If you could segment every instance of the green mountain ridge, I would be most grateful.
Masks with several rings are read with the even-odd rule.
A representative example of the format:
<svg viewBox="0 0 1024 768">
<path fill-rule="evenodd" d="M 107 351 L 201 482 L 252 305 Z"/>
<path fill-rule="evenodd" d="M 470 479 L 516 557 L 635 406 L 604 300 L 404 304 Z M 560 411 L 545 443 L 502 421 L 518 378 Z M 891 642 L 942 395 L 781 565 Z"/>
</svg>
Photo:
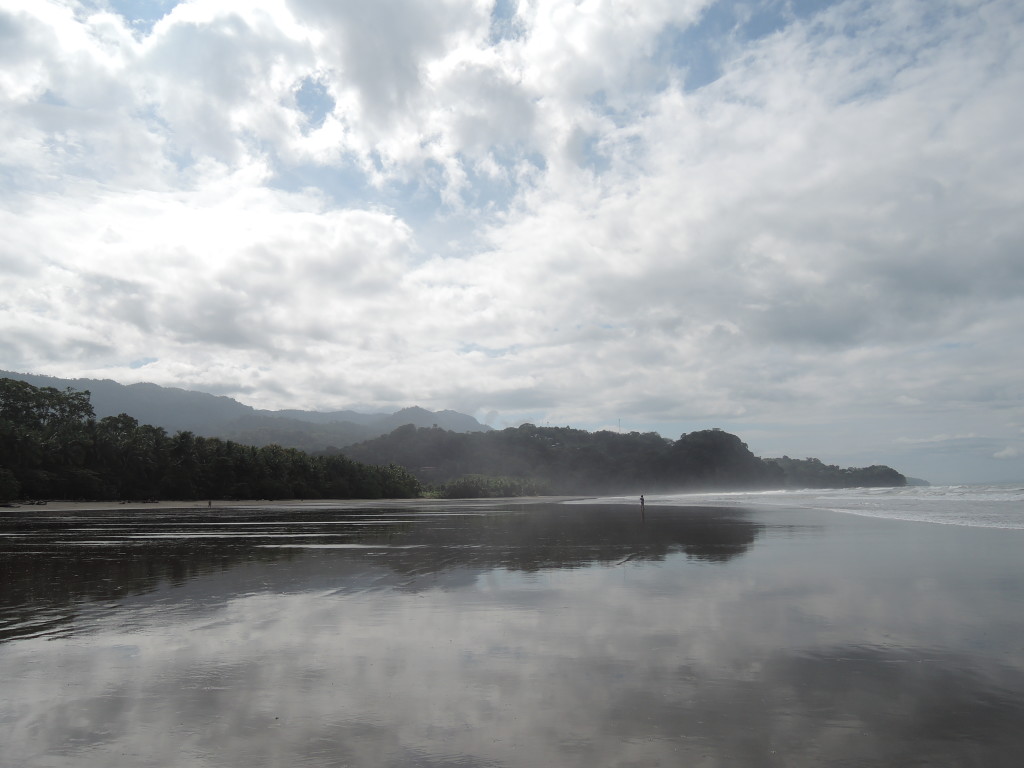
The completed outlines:
<svg viewBox="0 0 1024 768">
<path fill-rule="evenodd" d="M 561 494 L 621 494 L 690 491 L 788 488 L 897 487 L 907 485 L 907 478 L 890 467 L 839 468 L 816 459 L 758 458 L 738 436 L 716 429 L 693 432 L 671 441 L 656 433 L 589 432 L 568 427 L 540 427 L 529 423 L 499 431 L 456 432 L 433 422 L 429 428 L 406 422 L 386 434 L 341 448 L 330 444 L 314 454 L 286 446 L 286 441 L 328 440 L 334 423 L 320 423 L 328 414 L 303 414 L 305 419 L 265 415 L 229 399 L 175 390 L 168 399 L 175 402 L 196 401 L 206 408 L 221 404 L 229 412 L 244 412 L 230 424 L 256 439 L 247 442 L 220 435 L 209 437 L 179 427 L 172 436 L 164 426 L 144 423 L 126 411 L 104 416 L 91 405 L 90 390 L 36 386 L 22 379 L 0 378 L 0 497 L 53 498 L 309 498 L 400 495 L 416 496 L 424 485 L 429 493 L 450 497 Z M 422 420 L 445 416 L 414 407 L 384 416 L 374 427 L 411 418 Z M 161 397 L 163 388 L 147 385 L 132 392 Z"/>
<path fill-rule="evenodd" d="M 228 397 L 147 383 L 126 385 L 103 379 L 66 379 L 42 375 L 0 371 L 0 377 L 23 381 L 35 386 L 88 392 L 97 419 L 126 413 L 141 423 L 163 428 L 170 434 L 186 430 L 205 437 L 215 437 L 257 447 L 274 444 L 311 452 L 331 451 L 387 433 L 409 422 L 420 427 L 436 426 L 458 432 L 487 431 L 493 429 L 468 415 L 449 410 L 434 412 L 414 406 L 391 413 L 368 414 L 349 410 L 326 412 L 294 410 L 259 410 Z"/>
</svg>

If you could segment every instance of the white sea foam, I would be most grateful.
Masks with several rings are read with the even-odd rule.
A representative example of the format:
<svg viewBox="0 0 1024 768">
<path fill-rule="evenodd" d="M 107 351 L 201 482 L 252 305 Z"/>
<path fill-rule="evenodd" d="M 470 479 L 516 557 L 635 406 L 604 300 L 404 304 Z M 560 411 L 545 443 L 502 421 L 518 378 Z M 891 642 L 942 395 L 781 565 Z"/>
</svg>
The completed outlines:
<svg viewBox="0 0 1024 768">
<path fill-rule="evenodd" d="M 759 506 L 820 509 L 872 517 L 941 524 L 1008 529 L 1024 529 L 1024 484 L 1002 485 L 914 486 L 899 488 L 812 489 L 777 491 L 647 495 L 647 505 Z M 607 497 L 593 501 L 611 503 L 635 503 L 636 497 Z"/>
</svg>

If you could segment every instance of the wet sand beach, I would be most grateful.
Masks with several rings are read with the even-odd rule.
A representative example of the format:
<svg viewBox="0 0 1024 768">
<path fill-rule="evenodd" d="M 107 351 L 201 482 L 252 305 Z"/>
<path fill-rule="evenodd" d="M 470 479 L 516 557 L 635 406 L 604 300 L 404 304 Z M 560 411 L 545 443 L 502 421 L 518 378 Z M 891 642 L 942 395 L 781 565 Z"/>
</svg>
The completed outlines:
<svg viewBox="0 0 1024 768">
<path fill-rule="evenodd" d="M 0 514 L 21 511 L 58 511 L 63 512 L 177 510 L 197 510 L 274 509 L 302 511 L 315 508 L 344 510 L 388 508 L 436 508 L 472 504 L 558 502 L 582 498 L 578 496 L 547 496 L 534 498 L 520 497 L 504 499 L 472 499 L 464 500 L 411 498 L 403 499 L 321 499 L 313 500 L 293 499 L 271 500 L 266 499 L 197 501 L 193 500 L 128 501 L 76 501 L 48 500 L 42 503 L 26 502 L 16 502 L 0 507 Z"/>
<path fill-rule="evenodd" d="M 88 510 L 52 505 L 0 512 L 0 673 L 4 760 L 16 766 L 220 766 L 224 765 L 487 766 L 795 766 L 841 765 L 1016 766 L 1024 749 L 1024 533 L 883 520 L 810 510 L 573 504 L 534 499 L 460 502 L 246 503 L 219 509 L 146 505 Z"/>
</svg>

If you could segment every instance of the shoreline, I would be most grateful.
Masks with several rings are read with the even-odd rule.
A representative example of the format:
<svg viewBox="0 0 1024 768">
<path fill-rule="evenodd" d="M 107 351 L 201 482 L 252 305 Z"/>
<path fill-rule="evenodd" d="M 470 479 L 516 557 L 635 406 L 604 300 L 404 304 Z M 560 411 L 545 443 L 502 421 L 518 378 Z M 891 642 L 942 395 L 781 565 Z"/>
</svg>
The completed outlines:
<svg viewBox="0 0 1024 768">
<path fill-rule="evenodd" d="M 570 500 L 583 500 L 596 497 L 576 496 L 534 496 L 528 497 L 473 498 L 461 499 L 406 498 L 384 499 L 292 499 L 270 500 L 263 499 L 219 501 L 162 500 L 158 501 L 47 501 L 43 503 L 23 502 L 0 506 L 0 514 L 12 512 L 51 511 L 65 512 L 162 511 L 189 510 L 213 512 L 228 509 L 288 508 L 296 510 L 309 509 L 374 509 L 398 506 L 403 507 L 427 506 L 432 507 L 457 507 L 469 504 L 476 505 L 550 503 L 558 503 Z"/>
</svg>

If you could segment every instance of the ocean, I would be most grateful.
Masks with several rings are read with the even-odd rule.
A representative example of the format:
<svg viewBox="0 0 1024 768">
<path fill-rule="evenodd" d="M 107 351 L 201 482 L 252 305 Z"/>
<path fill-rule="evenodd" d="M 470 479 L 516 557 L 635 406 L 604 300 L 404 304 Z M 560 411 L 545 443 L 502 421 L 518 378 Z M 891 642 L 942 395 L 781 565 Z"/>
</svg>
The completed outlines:
<svg viewBox="0 0 1024 768">
<path fill-rule="evenodd" d="M 911 486 L 900 488 L 811 489 L 776 491 L 663 494 L 646 496 L 647 505 L 734 507 L 738 506 L 795 508 L 829 511 L 885 519 L 950 525 L 1023 530 L 1024 526 L 1024 483 L 993 485 Z M 637 497 L 603 497 L 585 503 L 636 503 Z"/>
</svg>

